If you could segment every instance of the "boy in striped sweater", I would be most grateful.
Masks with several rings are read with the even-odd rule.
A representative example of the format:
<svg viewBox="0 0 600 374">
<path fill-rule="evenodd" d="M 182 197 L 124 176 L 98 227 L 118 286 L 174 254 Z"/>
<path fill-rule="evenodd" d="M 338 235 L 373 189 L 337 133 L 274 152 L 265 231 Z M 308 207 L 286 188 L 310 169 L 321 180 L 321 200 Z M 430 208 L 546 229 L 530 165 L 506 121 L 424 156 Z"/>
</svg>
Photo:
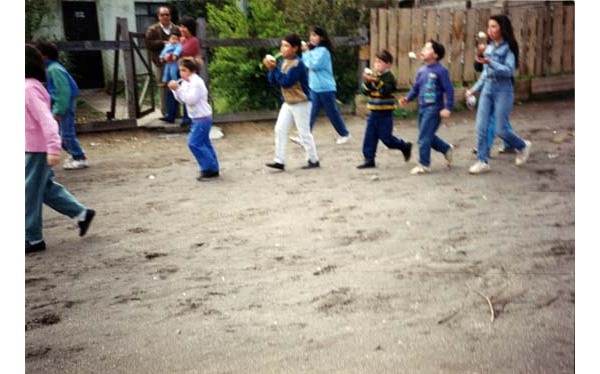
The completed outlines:
<svg viewBox="0 0 600 374">
<path fill-rule="evenodd" d="M 374 71 L 366 70 L 363 76 L 363 82 L 361 86 L 361 93 L 369 97 L 367 107 L 370 111 L 367 121 L 362 150 L 363 155 L 365 160 L 363 164 L 357 166 L 358 169 L 375 168 L 375 157 L 379 139 L 390 149 L 397 149 L 401 151 L 405 161 L 409 160 L 411 155 L 412 143 L 406 141 L 393 135 L 393 113 L 396 107 L 396 100 L 394 96 L 396 89 L 396 79 L 390 70 L 393 60 L 392 55 L 386 50 L 382 50 L 376 54 L 374 62 Z"/>
</svg>

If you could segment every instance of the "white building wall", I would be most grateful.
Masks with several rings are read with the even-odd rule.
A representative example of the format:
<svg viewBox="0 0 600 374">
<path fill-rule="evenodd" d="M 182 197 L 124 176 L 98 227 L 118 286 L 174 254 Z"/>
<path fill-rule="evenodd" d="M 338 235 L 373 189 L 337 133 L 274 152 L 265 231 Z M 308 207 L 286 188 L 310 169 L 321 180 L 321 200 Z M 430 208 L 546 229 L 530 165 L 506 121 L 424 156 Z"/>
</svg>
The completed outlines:
<svg viewBox="0 0 600 374">
<path fill-rule="evenodd" d="M 95 2 L 97 11 L 100 40 L 113 41 L 116 36 L 116 17 L 127 18 L 129 31 L 136 32 L 135 4 L 135 0 L 90 0 L 90 2 Z M 65 40 L 62 12 L 62 3 L 70 0 L 49 0 L 50 12 L 43 18 L 41 26 L 33 36 L 34 40 Z M 102 51 L 102 57 L 103 61 L 105 82 L 112 81 L 114 66 L 114 51 Z M 123 61 L 123 54 L 120 53 L 119 79 L 123 80 L 124 76 Z M 143 2 L 150 3 L 164 3 L 166 0 L 143 0 Z M 136 58 L 136 66 L 139 70 L 142 66 L 141 61 Z"/>
</svg>

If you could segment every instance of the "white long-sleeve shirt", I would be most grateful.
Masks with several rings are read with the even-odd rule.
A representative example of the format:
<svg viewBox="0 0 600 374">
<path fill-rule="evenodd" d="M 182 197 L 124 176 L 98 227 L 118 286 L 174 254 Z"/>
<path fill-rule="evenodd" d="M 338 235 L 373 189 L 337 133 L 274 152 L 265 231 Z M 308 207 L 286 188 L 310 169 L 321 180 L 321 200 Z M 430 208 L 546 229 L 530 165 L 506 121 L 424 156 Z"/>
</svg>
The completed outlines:
<svg viewBox="0 0 600 374">
<path fill-rule="evenodd" d="M 177 101 L 186 105 L 188 116 L 192 119 L 212 116 L 212 109 L 208 101 L 208 90 L 202 78 L 195 73 L 190 75 L 189 80 L 182 80 L 180 86 L 175 90 L 170 90 L 173 92 L 174 96 Z"/>
</svg>

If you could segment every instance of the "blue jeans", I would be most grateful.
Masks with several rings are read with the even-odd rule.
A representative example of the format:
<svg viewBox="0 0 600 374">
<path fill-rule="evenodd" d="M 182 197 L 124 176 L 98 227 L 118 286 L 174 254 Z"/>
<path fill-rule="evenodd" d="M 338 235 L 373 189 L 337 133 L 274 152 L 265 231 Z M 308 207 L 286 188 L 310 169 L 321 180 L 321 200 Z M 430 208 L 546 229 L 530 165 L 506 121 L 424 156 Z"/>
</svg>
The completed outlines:
<svg viewBox="0 0 600 374">
<path fill-rule="evenodd" d="M 179 104 L 175 98 L 171 90 L 170 89 L 166 89 L 165 95 L 166 107 L 167 113 L 165 114 L 165 118 L 170 121 L 174 121 L 176 118 L 178 114 L 179 108 Z"/>
<path fill-rule="evenodd" d="M 494 141 L 496 135 L 495 130 L 495 120 L 494 115 L 492 110 L 489 121 L 488 140 L 488 149 L 492 149 Z M 502 141 L 505 148 L 509 148 L 510 146 L 506 141 Z M 512 130 L 512 126 L 510 122 L 509 121 L 507 125 L 511 132 Z"/>
<path fill-rule="evenodd" d="M 424 166 L 429 167 L 430 165 L 430 159 L 431 149 L 433 149 L 444 154 L 450 149 L 450 145 L 435 134 L 437 131 L 441 122 L 440 112 L 440 108 L 434 105 L 431 105 L 419 108 L 418 121 L 419 133 L 418 137 L 419 153 L 419 163 Z"/>
<path fill-rule="evenodd" d="M 219 166 L 216 153 L 210 141 L 209 135 L 212 124 L 212 117 L 205 117 L 200 119 L 192 119 L 191 129 L 188 138 L 188 146 L 195 158 L 199 166 L 201 172 L 219 172 Z"/>
<path fill-rule="evenodd" d="M 509 117 L 513 107 L 514 93 L 512 90 L 496 90 L 490 89 L 489 85 L 485 82 L 483 90 L 480 96 L 476 122 L 477 144 L 477 159 L 488 164 L 489 160 L 489 150 L 488 145 L 490 120 L 493 114 L 495 125 L 500 124 L 497 132 L 498 136 L 508 143 L 509 146 L 521 151 L 525 146 L 524 141 L 515 134 L 509 126 Z"/>
<path fill-rule="evenodd" d="M 337 105 L 335 91 L 323 92 L 315 92 L 311 90 L 310 93 L 310 98 L 312 103 L 312 107 L 310 117 L 310 127 L 311 133 L 315 123 L 317 115 L 321 107 L 324 107 L 326 113 L 336 132 L 341 136 L 345 137 L 350 134 L 343 120 Z"/>
<path fill-rule="evenodd" d="M 81 160 L 85 158 L 85 155 L 76 136 L 75 123 L 75 118 L 76 102 L 74 98 L 71 103 L 71 106 L 66 114 L 59 117 L 59 130 L 63 149 L 76 160 Z"/>
<path fill-rule="evenodd" d="M 186 125 L 191 125 L 191 120 L 188 115 L 187 110 L 185 105 L 182 105 L 183 109 L 182 119 L 181 124 Z"/>
<path fill-rule="evenodd" d="M 406 148 L 407 144 L 404 140 L 396 137 L 392 134 L 393 128 L 393 116 L 392 111 L 387 110 L 385 111 L 371 111 L 367 119 L 366 129 L 363 142 L 362 151 L 364 157 L 366 161 L 374 161 L 379 140 L 381 140 L 388 148 L 401 150 Z"/>
<path fill-rule="evenodd" d="M 165 64 L 163 73 L 162 82 L 167 83 L 172 80 L 176 80 L 179 79 L 179 65 L 177 61 L 176 62 Z"/>
<path fill-rule="evenodd" d="M 25 152 L 25 240 L 29 242 L 43 240 L 42 208 L 44 203 L 58 212 L 71 218 L 75 218 L 86 209 L 68 190 L 58 183 L 54 181 L 54 172 L 47 163 L 47 153 L 35 153 Z"/>
</svg>

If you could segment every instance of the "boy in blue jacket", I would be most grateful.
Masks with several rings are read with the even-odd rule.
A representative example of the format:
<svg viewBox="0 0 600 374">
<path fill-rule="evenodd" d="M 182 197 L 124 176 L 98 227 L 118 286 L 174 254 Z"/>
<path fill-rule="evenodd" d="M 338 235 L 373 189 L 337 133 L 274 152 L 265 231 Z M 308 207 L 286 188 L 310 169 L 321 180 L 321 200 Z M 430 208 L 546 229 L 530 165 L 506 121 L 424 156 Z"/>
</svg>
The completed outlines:
<svg viewBox="0 0 600 374">
<path fill-rule="evenodd" d="M 320 164 L 317 153 L 314 138 L 310 130 L 310 122 L 311 104 L 309 93 L 307 70 L 301 58 L 301 40 L 297 33 L 290 33 L 281 41 L 280 52 L 284 60 L 278 66 L 275 59 L 266 57 L 262 60 L 264 65 L 269 71 L 268 78 L 270 83 L 279 87 L 283 102 L 279 112 L 275 127 L 275 156 L 273 161 L 265 166 L 283 171 L 285 167 L 285 160 L 288 135 L 291 126 L 295 124 L 301 141 L 306 153 L 307 163 L 302 169 L 320 168 Z"/>
<path fill-rule="evenodd" d="M 419 162 L 411 171 L 411 175 L 418 175 L 430 172 L 430 156 L 432 148 L 444 155 L 448 166 L 451 166 L 454 146 L 446 142 L 436 135 L 442 118 L 449 118 L 454 107 L 454 89 L 447 69 L 438 62 L 445 56 L 445 47 L 432 39 L 424 45 L 419 55 L 425 64 L 417 72 L 414 85 L 406 97 L 399 99 L 399 104 L 404 106 L 410 101 L 418 97 L 418 128 Z"/>
<path fill-rule="evenodd" d="M 79 93 L 79 89 L 75 81 L 65 68 L 57 61 L 59 52 L 55 44 L 51 42 L 39 42 L 36 47 L 41 52 L 46 68 L 46 88 L 51 96 L 52 113 L 59 124 L 59 129 L 62 142 L 62 147 L 70 156 L 63 165 L 64 170 L 88 168 L 88 160 L 77 138 L 75 128 L 75 121 L 76 99 Z"/>
</svg>

